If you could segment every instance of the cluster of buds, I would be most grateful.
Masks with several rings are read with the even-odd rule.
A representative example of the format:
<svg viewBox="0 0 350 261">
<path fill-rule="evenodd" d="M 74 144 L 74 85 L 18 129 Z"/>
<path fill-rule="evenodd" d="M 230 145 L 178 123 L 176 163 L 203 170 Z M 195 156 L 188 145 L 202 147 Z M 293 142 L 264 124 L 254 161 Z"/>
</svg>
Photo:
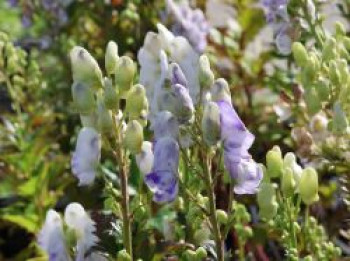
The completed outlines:
<svg viewBox="0 0 350 261">
<path fill-rule="evenodd" d="M 304 169 L 296 162 L 296 158 L 294 154 L 290 152 L 288 153 L 282 158 L 282 154 L 279 147 L 275 146 L 266 154 L 266 169 L 264 179 L 259 188 L 258 197 L 258 203 L 260 210 L 260 217 L 264 219 L 272 219 L 277 214 L 278 208 L 278 201 L 276 197 L 276 184 L 272 180 L 279 179 L 280 184 L 279 188 L 285 198 L 290 198 L 297 194 L 306 205 L 309 205 L 319 200 L 318 193 L 318 176 L 316 171 L 311 166 Z"/>
<path fill-rule="evenodd" d="M 75 260 L 83 261 L 84 260 L 97 260 L 104 261 L 108 259 L 99 252 L 91 252 L 92 247 L 96 245 L 99 240 L 95 234 L 96 230 L 94 221 L 89 216 L 84 209 L 79 203 L 71 203 L 66 207 L 64 215 L 64 222 L 66 226 L 64 226 L 61 216 L 55 210 L 50 209 L 47 213 L 45 222 L 38 236 L 38 242 L 42 249 L 47 253 L 49 260 L 58 260 L 67 261 L 72 260 L 70 254 L 69 247 L 74 245 L 74 250 Z"/>
<path fill-rule="evenodd" d="M 71 57 L 73 76 L 72 92 L 74 109 L 80 114 L 81 120 L 83 127 L 79 133 L 77 141 L 76 149 L 73 155 L 71 164 L 73 173 L 79 180 L 81 185 L 89 185 L 94 181 L 96 174 L 96 168 L 100 162 L 101 139 L 102 134 L 109 140 L 119 133 L 122 138 L 121 143 L 133 154 L 141 154 L 143 145 L 143 127 L 147 124 L 148 104 L 144 87 L 139 84 L 134 85 L 133 81 L 136 71 L 136 66 L 130 57 L 125 56 L 119 57 L 118 52 L 118 46 L 113 42 L 109 42 L 107 46 L 105 58 L 105 68 L 108 76 L 103 78 L 102 72 L 96 60 L 90 55 L 88 51 L 81 47 L 74 47 L 71 53 Z M 121 100 L 126 100 L 125 110 L 121 112 L 120 107 Z"/>
</svg>

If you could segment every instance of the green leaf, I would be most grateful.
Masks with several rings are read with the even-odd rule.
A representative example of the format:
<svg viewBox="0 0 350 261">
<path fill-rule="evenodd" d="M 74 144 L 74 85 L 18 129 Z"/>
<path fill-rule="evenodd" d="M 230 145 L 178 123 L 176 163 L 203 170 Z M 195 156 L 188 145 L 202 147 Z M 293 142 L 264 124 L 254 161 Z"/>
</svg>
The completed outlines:
<svg viewBox="0 0 350 261">
<path fill-rule="evenodd" d="M 17 215 L 6 214 L 0 218 L 2 218 L 4 220 L 14 223 L 32 233 L 36 233 L 37 227 L 38 217 L 35 215 L 25 215 L 27 216 Z"/>
</svg>

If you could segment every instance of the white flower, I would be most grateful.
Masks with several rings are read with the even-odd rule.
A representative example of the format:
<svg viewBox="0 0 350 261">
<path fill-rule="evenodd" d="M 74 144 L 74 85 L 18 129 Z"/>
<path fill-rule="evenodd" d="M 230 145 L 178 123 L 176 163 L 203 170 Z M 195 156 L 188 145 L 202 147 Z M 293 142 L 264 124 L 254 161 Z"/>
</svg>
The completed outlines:
<svg viewBox="0 0 350 261">
<path fill-rule="evenodd" d="M 206 14 L 209 24 L 214 27 L 221 28 L 225 28 L 229 26 L 229 24 L 235 22 L 234 17 L 236 17 L 236 12 L 234 8 L 228 4 L 223 0 L 208 0 L 206 3 Z"/>
<path fill-rule="evenodd" d="M 85 211 L 83 207 L 78 203 L 72 203 L 67 206 L 65 210 L 64 219 L 68 227 L 74 231 L 77 238 L 76 255 L 76 261 L 81 261 L 85 260 L 85 254 L 98 242 L 98 238 L 95 234 L 96 229 L 95 227 L 95 223 L 89 216 Z"/>
<path fill-rule="evenodd" d="M 302 172 L 303 171 L 301 166 L 296 162 L 296 158 L 294 154 L 290 152 L 289 152 L 285 154 L 284 159 L 284 168 L 289 168 L 292 170 L 294 179 L 295 180 L 297 185 L 299 184 L 300 179 Z"/>
<path fill-rule="evenodd" d="M 146 174 L 150 173 L 152 169 L 153 165 L 154 157 L 152 149 L 152 143 L 148 142 L 149 141 L 144 141 L 142 145 L 141 151 L 140 153 L 136 155 L 136 162 L 141 173 Z"/>
<path fill-rule="evenodd" d="M 94 180 L 96 175 L 96 166 L 98 165 L 100 158 L 101 142 L 99 134 L 97 133 L 95 129 L 89 127 L 85 127 L 80 130 L 77 141 L 76 148 L 71 161 L 71 166 L 73 174 L 79 179 L 79 185 L 87 185 L 91 184 Z"/>
<path fill-rule="evenodd" d="M 190 95 L 194 103 L 198 100 L 200 91 L 198 75 L 199 65 L 199 55 L 194 50 L 186 39 L 180 36 L 176 37 L 166 28 L 161 24 L 157 24 L 158 33 L 150 32 L 146 35 L 143 47 L 140 50 L 138 54 L 138 60 L 141 66 L 140 75 L 140 83 L 145 86 L 147 97 L 150 102 L 150 111 L 155 115 L 158 110 L 156 101 L 158 96 L 159 89 L 163 87 L 165 81 L 168 76 L 168 63 L 176 62 L 182 70 L 188 82 L 188 87 Z"/>
<path fill-rule="evenodd" d="M 47 254 L 50 261 L 66 261 L 70 260 L 65 244 L 63 232 L 63 227 L 61 218 L 59 214 L 54 210 L 50 209 L 47 213 L 45 223 L 38 236 L 38 243 Z"/>
</svg>

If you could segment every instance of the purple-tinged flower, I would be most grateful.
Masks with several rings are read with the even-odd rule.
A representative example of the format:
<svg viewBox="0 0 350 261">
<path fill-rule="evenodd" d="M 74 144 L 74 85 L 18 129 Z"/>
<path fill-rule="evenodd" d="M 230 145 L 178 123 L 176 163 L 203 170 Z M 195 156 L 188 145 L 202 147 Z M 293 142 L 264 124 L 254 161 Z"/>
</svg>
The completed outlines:
<svg viewBox="0 0 350 261">
<path fill-rule="evenodd" d="M 224 149 L 224 161 L 226 170 L 228 171 L 230 175 L 236 182 L 234 189 L 235 193 L 240 194 L 253 194 L 257 192 L 257 189 L 263 176 L 261 168 L 252 160 L 248 151 L 255 139 L 254 135 L 247 129 L 230 103 L 226 101 L 216 101 L 219 107 L 220 113 L 221 141 L 223 141 Z"/>
<path fill-rule="evenodd" d="M 185 124 L 189 122 L 193 119 L 194 110 L 194 106 L 188 90 L 187 88 L 179 84 L 174 84 L 176 85 L 172 85 L 170 90 L 166 89 L 163 89 L 161 94 L 159 98 L 159 106 L 160 110 L 167 110 L 174 114 L 180 124 Z"/>
<path fill-rule="evenodd" d="M 173 114 L 171 112 L 167 111 L 162 111 L 157 114 L 157 115 L 155 119 L 153 127 L 154 131 L 154 140 L 156 141 L 164 137 L 171 137 L 175 139 L 177 139 L 179 135 L 179 124 L 177 120 Z"/>
<path fill-rule="evenodd" d="M 188 87 L 188 83 L 186 78 L 180 67 L 177 63 L 171 63 L 169 67 L 169 77 L 172 85 L 179 84 L 187 88 Z"/>
<path fill-rule="evenodd" d="M 231 176 L 236 182 L 234 189 L 235 194 L 255 194 L 258 190 L 259 185 L 263 177 L 263 172 L 261 166 L 251 159 L 249 158 L 241 158 L 239 162 L 228 160 L 225 157 L 225 167 L 229 172 Z"/>
<path fill-rule="evenodd" d="M 31 14 L 25 13 L 23 13 L 21 18 L 21 22 L 23 26 L 23 27 L 27 28 L 31 26 L 32 24 L 32 18 Z"/>
<path fill-rule="evenodd" d="M 38 242 L 42 249 L 47 253 L 49 261 L 68 261 L 70 260 L 67 249 L 65 243 L 63 231 L 63 227 L 62 220 L 59 214 L 51 209 L 47 212 L 45 222 L 38 236 Z"/>
<path fill-rule="evenodd" d="M 18 4 L 18 0 L 7 0 L 8 3 L 10 7 L 16 7 Z"/>
<path fill-rule="evenodd" d="M 100 158 L 101 143 L 100 136 L 95 129 L 89 127 L 85 127 L 80 130 L 77 141 L 76 148 L 71 161 L 71 166 L 73 174 L 79 179 L 79 185 L 87 185 L 91 184 L 94 180 L 96 175 L 96 168 L 99 162 Z"/>
<path fill-rule="evenodd" d="M 279 20 L 288 21 L 289 19 L 287 11 L 288 0 L 261 0 L 261 4 L 265 12 L 267 22 L 270 23 L 275 23 Z"/>
<path fill-rule="evenodd" d="M 68 227 L 74 232 L 77 239 L 76 252 L 76 261 L 82 261 L 86 260 L 85 256 L 91 249 L 99 240 L 95 234 L 96 230 L 95 223 L 86 212 L 82 205 L 78 203 L 71 203 L 66 207 L 64 215 L 64 219 Z"/>
<path fill-rule="evenodd" d="M 178 192 L 178 175 L 179 153 L 179 147 L 177 143 L 173 138 L 169 137 L 164 137 L 156 142 L 154 150 L 154 162 L 152 172 L 145 176 L 145 182 L 150 189 L 154 194 L 153 199 L 155 202 L 162 203 L 169 202 L 173 201 L 176 197 Z"/>
<path fill-rule="evenodd" d="M 199 9 L 192 9 L 187 5 L 183 4 L 179 5 L 174 3 L 173 0 L 167 0 L 167 4 L 168 12 L 173 15 L 175 22 L 172 32 L 176 35 L 184 36 L 190 43 L 197 52 L 202 53 L 206 47 L 207 43 L 207 35 L 209 31 L 209 26 L 202 11 Z"/>
</svg>

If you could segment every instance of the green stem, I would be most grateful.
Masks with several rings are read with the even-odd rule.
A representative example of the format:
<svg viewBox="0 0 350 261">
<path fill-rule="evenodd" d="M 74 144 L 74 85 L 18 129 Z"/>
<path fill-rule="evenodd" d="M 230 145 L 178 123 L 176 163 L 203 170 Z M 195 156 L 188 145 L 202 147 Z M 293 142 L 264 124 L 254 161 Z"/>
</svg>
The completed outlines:
<svg viewBox="0 0 350 261">
<path fill-rule="evenodd" d="M 204 156 L 205 161 L 203 165 L 204 169 L 204 175 L 209 201 L 210 215 L 210 219 L 212 227 L 214 233 L 217 255 L 217 260 L 220 261 L 224 261 L 224 249 L 223 242 L 221 237 L 220 228 L 217 218 L 216 214 L 215 195 L 214 190 L 212 185 L 213 183 L 211 175 L 211 161 L 208 155 L 207 151 Z"/>
</svg>

